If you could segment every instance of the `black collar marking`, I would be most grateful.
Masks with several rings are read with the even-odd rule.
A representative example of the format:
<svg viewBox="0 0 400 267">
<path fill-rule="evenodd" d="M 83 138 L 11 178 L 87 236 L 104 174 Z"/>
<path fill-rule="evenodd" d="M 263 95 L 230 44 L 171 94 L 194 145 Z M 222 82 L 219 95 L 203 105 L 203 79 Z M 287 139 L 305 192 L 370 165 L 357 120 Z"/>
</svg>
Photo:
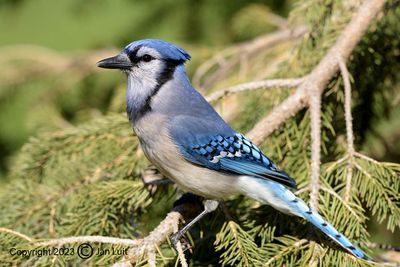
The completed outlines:
<svg viewBox="0 0 400 267">
<path fill-rule="evenodd" d="M 163 60 L 165 64 L 165 67 L 163 71 L 162 71 L 157 79 L 157 84 L 150 95 L 147 97 L 143 106 L 133 114 L 133 110 L 130 109 L 132 108 L 127 107 L 127 112 L 130 120 L 137 120 L 141 118 L 148 113 L 152 109 L 151 106 L 151 101 L 153 97 L 157 94 L 162 86 L 167 82 L 173 78 L 173 75 L 175 70 L 178 65 L 183 64 L 184 61 L 178 60 L 173 60 L 169 59 L 167 60 Z M 135 55 L 138 52 L 136 51 Z"/>
</svg>

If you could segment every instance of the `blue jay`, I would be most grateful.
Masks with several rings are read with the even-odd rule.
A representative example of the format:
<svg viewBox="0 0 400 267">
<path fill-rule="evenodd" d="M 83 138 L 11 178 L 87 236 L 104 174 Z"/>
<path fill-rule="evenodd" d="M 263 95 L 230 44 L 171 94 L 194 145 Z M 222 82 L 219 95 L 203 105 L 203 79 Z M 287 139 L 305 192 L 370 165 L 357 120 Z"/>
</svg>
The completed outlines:
<svg viewBox="0 0 400 267">
<path fill-rule="evenodd" d="M 280 169 L 253 143 L 243 135 L 232 129 L 203 97 L 200 93 L 193 88 L 185 70 L 184 63 L 192 57 L 183 49 L 165 41 L 156 39 L 146 39 L 130 43 L 116 56 L 104 59 L 97 63 L 98 68 L 119 69 L 126 74 L 128 81 L 126 94 L 127 114 L 147 158 L 167 177 L 173 180 L 182 190 L 205 197 L 204 211 L 182 229 L 173 241 L 179 240 L 183 233 L 204 216 L 218 207 L 218 201 L 235 194 L 243 194 L 260 202 L 269 205 L 282 212 L 303 218 L 311 223 L 353 255 L 359 258 L 368 259 L 363 251 L 358 248 L 315 211 L 311 209 L 291 191 L 296 185 L 294 179 Z"/>
</svg>

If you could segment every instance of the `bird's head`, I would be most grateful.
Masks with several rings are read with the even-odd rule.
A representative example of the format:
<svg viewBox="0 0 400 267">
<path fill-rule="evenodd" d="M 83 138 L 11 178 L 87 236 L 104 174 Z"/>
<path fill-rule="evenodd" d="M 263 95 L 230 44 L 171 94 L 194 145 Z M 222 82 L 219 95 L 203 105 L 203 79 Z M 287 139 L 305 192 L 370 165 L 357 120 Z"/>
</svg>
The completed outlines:
<svg viewBox="0 0 400 267">
<path fill-rule="evenodd" d="M 181 64 L 190 59 L 190 55 L 183 49 L 171 43 L 157 39 L 146 39 L 133 42 L 126 46 L 121 53 L 113 57 L 107 58 L 102 60 L 97 63 L 97 67 L 112 69 L 120 69 L 133 78 L 139 80 L 160 85 L 159 83 L 165 82 L 166 79 L 170 79 L 176 66 Z"/>
<path fill-rule="evenodd" d="M 174 78 L 174 73 L 179 70 L 181 74 L 178 79 L 182 82 L 182 77 L 187 78 L 183 65 L 184 62 L 190 59 L 190 55 L 183 49 L 173 44 L 157 39 L 146 39 L 133 42 L 126 46 L 121 53 L 113 57 L 107 58 L 102 60 L 97 63 L 97 67 L 112 69 L 119 69 L 128 75 L 127 98 L 127 109 L 130 120 L 135 120 L 143 116 L 148 111 L 152 109 L 152 100 L 166 83 Z"/>
</svg>

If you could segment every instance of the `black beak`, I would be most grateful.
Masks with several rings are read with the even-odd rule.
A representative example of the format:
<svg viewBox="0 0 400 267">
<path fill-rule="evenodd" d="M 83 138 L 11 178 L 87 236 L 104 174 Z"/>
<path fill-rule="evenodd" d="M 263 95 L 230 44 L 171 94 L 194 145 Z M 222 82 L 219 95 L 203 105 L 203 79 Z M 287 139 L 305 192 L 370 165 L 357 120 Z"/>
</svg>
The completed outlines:
<svg viewBox="0 0 400 267">
<path fill-rule="evenodd" d="M 115 69 L 119 69 L 126 70 L 132 68 L 133 66 L 130 60 L 127 56 L 126 54 L 119 54 L 119 55 L 101 60 L 102 61 L 97 62 L 97 66 L 101 68 Z"/>
</svg>

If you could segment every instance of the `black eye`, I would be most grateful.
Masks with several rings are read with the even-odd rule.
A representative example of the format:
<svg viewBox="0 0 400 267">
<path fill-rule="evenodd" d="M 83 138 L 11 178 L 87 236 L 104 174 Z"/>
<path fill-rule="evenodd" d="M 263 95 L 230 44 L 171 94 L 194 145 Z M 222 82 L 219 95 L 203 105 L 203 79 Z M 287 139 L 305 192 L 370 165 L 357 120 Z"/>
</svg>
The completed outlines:
<svg viewBox="0 0 400 267">
<path fill-rule="evenodd" d="M 145 54 L 142 58 L 142 59 L 144 62 L 148 62 L 152 60 L 153 58 L 153 57 L 147 54 Z"/>
</svg>

